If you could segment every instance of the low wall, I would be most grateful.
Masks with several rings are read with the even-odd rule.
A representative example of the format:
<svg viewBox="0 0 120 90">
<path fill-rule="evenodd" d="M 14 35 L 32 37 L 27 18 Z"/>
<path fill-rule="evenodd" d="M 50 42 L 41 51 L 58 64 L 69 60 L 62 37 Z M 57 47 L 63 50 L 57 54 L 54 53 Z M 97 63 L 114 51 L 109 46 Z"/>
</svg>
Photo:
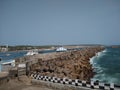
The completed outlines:
<svg viewBox="0 0 120 90">
<path fill-rule="evenodd" d="M 8 76 L 0 78 L 0 85 L 8 82 L 9 81 L 9 77 Z"/>
<path fill-rule="evenodd" d="M 48 82 L 40 80 L 32 79 L 32 81 L 31 81 L 33 85 L 38 85 L 42 86 L 49 87 L 55 90 L 91 90 L 89 88 L 81 87 L 79 87 L 68 85 L 58 83 Z"/>
<path fill-rule="evenodd" d="M 9 80 L 9 76 L 7 72 L 0 72 L 0 85 L 8 82 Z"/>
<path fill-rule="evenodd" d="M 58 88 L 57 86 L 61 85 L 65 85 L 64 86 L 60 86 L 59 89 L 57 90 L 69 90 L 67 89 L 66 89 L 66 85 L 70 85 L 69 89 L 70 88 L 72 88 L 70 87 L 75 88 L 72 90 L 78 90 L 78 88 L 83 88 L 83 90 L 90 89 L 95 89 L 110 90 L 120 90 L 120 86 L 116 85 L 112 84 L 114 83 L 109 84 L 105 84 L 100 82 L 96 82 L 90 81 L 91 82 L 82 81 L 78 79 L 72 80 L 73 79 L 60 78 L 54 77 L 42 76 L 38 74 L 40 73 L 32 73 L 31 75 L 32 79 L 32 83 L 35 84 L 42 84 L 42 81 L 46 81 L 47 82 L 43 84 L 47 84 L 45 85 L 56 88 Z M 60 83 L 59 84 L 56 86 L 56 83 Z M 52 84 L 50 83 L 48 82 L 52 82 Z"/>
<path fill-rule="evenodd" d="M 5 65 L 1 64 L 2 68 L 1 72 L 2 71 L 3 72 L 7 72 L 13 67 L 10 65 Z"/>
</svg>

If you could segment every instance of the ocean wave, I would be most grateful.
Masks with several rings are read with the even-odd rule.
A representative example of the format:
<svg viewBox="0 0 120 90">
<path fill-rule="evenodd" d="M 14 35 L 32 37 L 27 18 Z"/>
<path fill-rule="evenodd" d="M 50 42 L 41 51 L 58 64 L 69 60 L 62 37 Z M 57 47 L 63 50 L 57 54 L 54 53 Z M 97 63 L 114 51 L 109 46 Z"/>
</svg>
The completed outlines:
<svg viewBox="0 0 120 90">
<path fill-rule="evenodd" d="M 96 57 L 97 56 L 92 56 L 94 57 L 90 58 L 90 64 L 94 64 L 94 60 Z"/>
<path fill-rule="evenodd" d="M 107 52 L 107 49 L 106 49 L 101 52 L 105 53 Z"/>
<path fill-rule="evenodd" d="M 97 74 L 94 76 L 95 77 L 90 80 L 97 81 L 107 83 L 109 83 L 120 84 L 119 80 L 118 79 L 108 75 L 104 73 L 102 74 Z"/>
<path fill-rule="evenodd" d="M 103 52 L 104 51 L 96 53 L 96 55 L 91 58 L 90 59 L 90 64 L 92 64 L 92 65 L 96 63 L 97 58 L 99 58 L 103 56 L 104 55 Z"/>
<path fill-rule="evenodd" d="M 91 63 L 93 68 L 94 68 L 94 70 L 96 73 L 93 78 L 90 79 L 94 81 L 95 81 L 97 80 L 104 83 L 111 83 L 120 84 L 120 72 L 119 68 L 120 66 L 119 61 L 120 63 L 120 59 L 119 57 L 120 53 L 116 53 L 116 52 L 120 52 L 119 50 L 115 49 L 108 48 L 108 49 L 103 50 L 105 51 L 99 52 L 96 54 L 97 55 L 92 58 L 90 60 Z"/>
<path fill-rule="evenodd" d="M 96 56 L 99 58 L 100 58 L 105 55 L 106 55 L 106 52 L 108 51 L 101 51 L 103 52 L 98 52 Z"/>
</svg>

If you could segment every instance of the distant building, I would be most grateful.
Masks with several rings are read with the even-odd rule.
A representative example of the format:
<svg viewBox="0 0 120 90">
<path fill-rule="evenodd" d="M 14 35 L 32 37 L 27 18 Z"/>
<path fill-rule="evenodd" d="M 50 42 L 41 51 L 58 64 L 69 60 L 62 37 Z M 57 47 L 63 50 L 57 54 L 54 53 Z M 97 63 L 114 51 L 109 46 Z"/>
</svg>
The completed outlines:
<svg viewBox="0 0 120 90">
<path fill-rule="evenodd" d="M 0 48 L 0 52 L 4 52 L 8 51 L 8 46 L 1 46 Z"/>
</svg>

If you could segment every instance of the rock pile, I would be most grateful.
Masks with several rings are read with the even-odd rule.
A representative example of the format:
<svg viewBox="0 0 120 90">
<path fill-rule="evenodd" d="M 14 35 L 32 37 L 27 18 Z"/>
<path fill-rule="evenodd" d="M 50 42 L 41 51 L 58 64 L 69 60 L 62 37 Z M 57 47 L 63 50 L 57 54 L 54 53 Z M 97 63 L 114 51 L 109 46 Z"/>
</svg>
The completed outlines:
<svg viewBox="0 0 120 90">
<path fill-rule="evenodd" d="M 49 60 L 45 60 L 41 58 L 40 57 L 37 64 L 33 64 L 30 68 L 31 68 L 31 71 L 35 71 L 40 72 L 41 75 L 53 76 L 61 78 L 66 78 L 77 79 L 86 80 L 90 80 L 91 76 L 92 78 L 94 74 L 92 67 L 93 66 L 89 63 L 89 59 L 94 56 L 95 56 L 96 53 L 101 51 L 105 48 L 99 47 L 94 47 L 90 48 L 85 48 L 81 50 L 77 51 L 72 51 L 60 53 L 60 54 L 53 58 L 47 59 Z"/>
</svg>

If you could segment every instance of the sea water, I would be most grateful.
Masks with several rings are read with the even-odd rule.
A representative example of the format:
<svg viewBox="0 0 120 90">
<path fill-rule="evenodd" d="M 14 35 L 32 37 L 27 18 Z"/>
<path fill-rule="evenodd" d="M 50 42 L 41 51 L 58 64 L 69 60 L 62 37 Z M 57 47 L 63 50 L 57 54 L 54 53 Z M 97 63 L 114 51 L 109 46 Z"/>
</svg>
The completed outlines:
<svg viewBox="0 0 120 90">
<path fill-rule="evenodd" d="M 16 58 L 22 57 L 26 55 L 27 51 L 14 51 L 10 52 L 0 52 L 0 59 L 1 57 L 2 61 L 0 61 L 0 73 L 1 71 L 1 67 L 2 69 L 1 63 L 8 62 L 9 62 L 15 59 Z M 54 50 L 44 50 L 40 52 L 38 52 L 42 54 L 43 53 L 51 53 L 56 51 Z"/>
<path fill-rule="evenodd" d="M 14 51 L 12 52 L 0 52 L 0 57 L 2 60 L 0 62 L 0 71 L 1 73 L 1 68 L 2 68 L 1 64 L 3 63 L 12 61 L 16 58 L 18 58 L 23 56 L 28 52 L 24 51 Z"/>
<path fill-rule="evenodd" d="M 101 82 L 108 83 L 112 83 L 119 84 L 120 86 L 120 48 L 113 48 L 109 47 L 104 50 L 105 51 L 99 52 L 97 53 L 95 57 L 94 55 L 94 57 L 90 59 L 90 63 L 92 64 L 94 71 L 95 73 L 96 71 L 96 73 L 92 79 L 93 80 L 95 81 L 98 80 Z"/>
</svg>

